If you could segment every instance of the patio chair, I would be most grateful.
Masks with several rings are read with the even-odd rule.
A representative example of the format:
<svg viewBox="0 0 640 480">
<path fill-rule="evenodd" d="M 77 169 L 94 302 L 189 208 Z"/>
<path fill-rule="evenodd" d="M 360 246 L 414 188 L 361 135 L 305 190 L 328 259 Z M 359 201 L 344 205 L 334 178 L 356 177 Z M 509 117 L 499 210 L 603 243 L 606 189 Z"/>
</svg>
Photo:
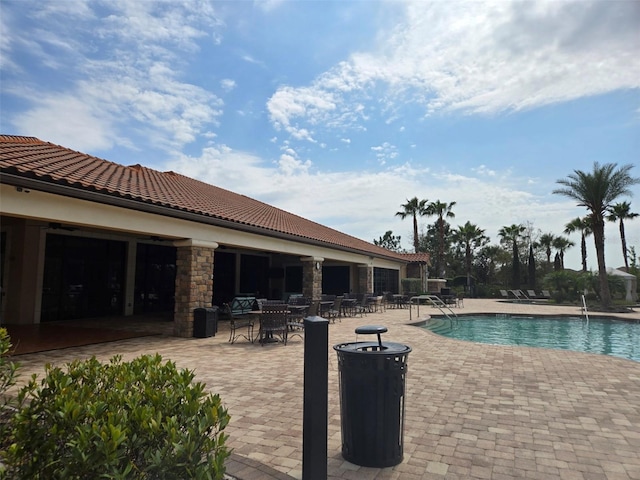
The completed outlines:
<svg viewBox="0 0 640 480">
<path fill-rule="evenodd" d="M 262 312 L 260 316 L 259 341 L 263 347 L 265 343 L 271 343 L 271 341 L 277 341 L 274 337 L 279 337 L 283 344 L 287 345 L 288 327 L 287 323 L 289 310 L 287 304 L 279 303 L 281 304 L 271 304 L 263 305 Z"/>
<path fill-rule="evenodd" d="M 229 304 L 224 303 L 221 310 L 222 315 L 228 315 L 230 320 L 230 331 L 229 342 L 233 344 L 238 338 L 244 338 L 253 344 L 254 338 L 255 315 L 251 313 L 234 313 Z"/>
<path fill-rule="evenodd" d="M 384 297 L 382 296 L 377 296 L 372 298 L 372 310 L 376 312 L 382 312 L 385 310 Z"/>
<path fill-rule="evenodd" d="M 342 315 L 342 305 L 343 297 L 341 296 L 337 296 L 332 306 L 326 313 L 328 319 L 331 323 L 335 323 L 335 320 L 338 319 L 341 321 Z"/>
<path fill-rule="evenodd" d="M 357 301 L 354 307 L 354 315 L 358 314 L 362 317 L 365 314 L 369 313 L 371 309 L 371 298 L 367 295 L 363 295 L 361 300 Z"/>
<path fill-rule="evenodd" d="M 311 317 L 312 316 L 317 316 L 318 314 L 320 301 L 318 300 L 312 300 L 310 304 L 309 308 L 307 312 L 307 315 Z"/>
<path fill-rule="evenodd" d="M 457 294 L 456 300 L 456 306 L 459 308 L 463 308 L 464 306 L 464 293 L 461 292 Z"/>
<path fill-rule="evenodd" d="M 301 295 L 297 295 L 289 297 L 288 306 L 289 313 L 287 318 L 288 334 L 287 332 L 288 339 L 294 336 L 298 336 L 303 339 L 304 329 L 304 324 L 303 320 L 307 316 L 310 305 L 310 299 Z"/>
</svg>

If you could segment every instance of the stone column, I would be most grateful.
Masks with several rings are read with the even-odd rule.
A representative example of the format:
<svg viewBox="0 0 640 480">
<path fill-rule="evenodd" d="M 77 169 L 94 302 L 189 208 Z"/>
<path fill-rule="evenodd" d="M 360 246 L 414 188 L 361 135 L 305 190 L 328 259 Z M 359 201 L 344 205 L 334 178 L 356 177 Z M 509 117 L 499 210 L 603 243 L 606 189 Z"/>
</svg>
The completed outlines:
<svg viewBox="0 0 640 480">
<path fill-rule="evenodd" d="M 365 264 L 359 264 L 358 267 L 358 291 L 361 293 L 369 293 L 373 292 L 373 267 Z"/>
<path fill-rule="evenodd" d="M 174 242 L 177 249 L 174 322 L 174 335 L 182 337 L 193 337 L 193 313 L 195 308 L 211 307 L 213 292 L 213 277 L 214 251 L 219 245 L 215 242 L 190 239 Z"/>
<path fill-rule="evenodd" d="M 322 264 L 325 258 L 319 257 L 303 257 L 301 260 L 303 264 L 303 295 L 312 299 L 313 300 L 319 300 L 322 293 Z"/>
</svg>

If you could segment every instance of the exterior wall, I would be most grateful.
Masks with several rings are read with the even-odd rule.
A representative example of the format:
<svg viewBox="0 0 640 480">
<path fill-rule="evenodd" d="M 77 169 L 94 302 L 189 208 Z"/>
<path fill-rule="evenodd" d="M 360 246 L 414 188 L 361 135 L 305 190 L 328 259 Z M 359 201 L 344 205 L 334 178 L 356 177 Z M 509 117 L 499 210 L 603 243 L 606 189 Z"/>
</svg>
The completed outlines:
<svg viewBox="0 0 640 480">
<path fill-rule="evenodd" d="M 0 183 L 0 193 L 2 214 L 42 220 L 49 222 L 57 222 L 67 225 L 112 231 L 138 236 L 157 236 L 167 239 L 177 240 L 188 238 L 212 241 L 222 245 L 307 257 L 329 258 L 335 261 L 356 264 L 370 263 L 377 267 L 397 269 L 401 268 L 403 262 L 380 258 L 370 259 L 370 255 L 338 250 L 327 247 L 309 244 L 211 225 L 185 219 L 168 217 L 163 215 L 145 212 L 33 190 L 17 192 L 15 187 Z"/>
<path fill-rule="evenodd" d="M 213 279 L 214 251 L 218 245 L 213 242 L 195 242 L 190 240 L 186 241 L 176 242 L 177 251 L 176 270 L 176 286 L 174 322 L 174 335 L 182 337 L 193 337 L 193 325 L 194 309 L 202 307 L 210 307 L 213 293 Z"/>
<path fill-rule="evenodd" d="M 122 314 L 129 315 L 133 313 L 136 245 L 140 238 L 159 237 L 165 245 L 172 244 L 179 248 L 176 283 L 175 334 L 181 336 L 192 336 L 194 308 L 211 306 L 212 293 L 213 251 L 220 243 L 235 249 L 259 250 L 270 255 L 293 255 L 303 260 L 303 294 L 318 299 L 322 293 L 322 263 L 326 259 L 351 266 L 351 287 L 354 291 L 367 292 L 373 290 L 373 267 L 403 270 L 404 262 L 320 246 L 202 223 L 193 219 L 168 217 L 157 213 L 143 212 L 127 208 L 30 189 L 21 189 L 5 184 L 0 184 L 1 210 L 3 217 L 3 230 L 7 232 L 8 257 L 5 261 L 5 295 L 3 303 L 3 321 L 14 323 L 38 323 L 40 318 L 46 232 L 50 221 L 75 228 L 74 235 L 113 239 L 128 242 L 126 289 Z M 316 262 L 320 262 L 320 268 L 316 269 Z"/>
</svg>

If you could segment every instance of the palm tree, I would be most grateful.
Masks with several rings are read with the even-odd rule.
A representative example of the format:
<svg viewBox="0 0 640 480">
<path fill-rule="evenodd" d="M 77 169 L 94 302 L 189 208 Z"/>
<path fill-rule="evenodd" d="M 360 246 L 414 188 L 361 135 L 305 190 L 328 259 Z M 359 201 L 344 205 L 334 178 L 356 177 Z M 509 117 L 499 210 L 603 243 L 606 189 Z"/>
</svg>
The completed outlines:
<svg viewBox="0 0 640 480">
<path fill-rule="evenodd" d="M 624 225 L 623 221 L 635 218 L 640 215 L 637 213 L 630 212 L 631 203 L 624 201 L 613 205 L 609 209 L 609 214 L 607 217 L 608 220 L 614 222 L 619 221 L 619 229 L 622 247 L 623 256 L 625 264 L 625 271 L 629 272 L 628 253 L 626 245 L 626 241 Z"/>
<path fill-rule="evenodd" d="M 575 245 L 575 243 L 565 237 L 561 236 L 556 236 L 553 242 L 553 246 L 557 251 L 559 256 L 560 264 L 560 268 L 564 270 L 564 252 L 569 248 Z"/>
<path fill-rule="evenodd" d="M 547 233 L 540 236 L 540 237 L 534 246 L 536 247 L 540 247 L 544 248 L 547 258 L 547 266 L 550 267 L 551 263 L 551 255 L 552 251 L 551 250 L 555 236 L 551 233 Z"/>
<path fill-rule="evenodd" d="M 439 239 L 437 261 L 437 266 L 436 270 L 439 277 L 444 277 L 444 240 L 445 222 L 444 218 L 454 218 L 455 214 L 452 212 L 452 208 L 456 205 L 456 202 L 446 203 L 438 200 L 428 204 L 426 208 L 426 216 L 437 216 L 437 221 L 436 223 L 439 234 Z"/>
<path fill-rule="evenodd" d="M 513 256 L 512 285 L 513 288 L 519 288 L 520 280 L 520 270 L 518 250 L 518 240 L 526 229 L 525 225 L 519 224 L 514 224 L 510 226 L 504 226 L 499 230 L 498 234 L 501 238 L 500 243 L 508 245 L 512 245 Z"/>
<path fill-rule="evenodd" d="M 632 164 L 624 165 L 618 168 L 617 164 L 605 164 L 601 166 L 598 162 L 594 162 L 592 173 L 576 170 L 566 178 L 556 181 L 564 187 L 553 190 L 553 193 L 565 196 L 576 200 L 579 206 L 585 206 L 590 213 L 590 217 L 597 257 L 600 285 L 600 295 L 603 306 L 607 307 L 611 305 L 611 295 L 607 278 L 604 245 L 605 247 L 604 227 L 605 215 L 616 199 L 623 195 L 632 196 L 630 186 L 640 183 L 640 178 L 630 176 Z"/>
<path fill-rule="evenodd" d="M 415 253 L 418 253 L 419 245 L 418 228 L 417 217 L 425 215 L 426 211 L 427 201 L 426 199 L 420 200 L 416 196 L 412 200 L 407 199 L 407 203 L 400 206 L 404 209 L 394 214 L 404 219 L 409 216 L 413 218 L 413 237 Z"/>
<path fill-rule="evenodd" d="M 565 225 L 564 233 L 569 234 L 580 231 L 581 235 L 581 245 L 582 267 L 583 272 L 587 272 L 587 258 L 586 237 L 592 234 L 592 232 L 588 215 L 587 217 L 577 217 Z"/>
<path fill-rule="evenodd" d="M 458 226 L 458 229 L 453 232 L 453 237 L 454 241 L 464 247 L 465 253 L 465 266 L 467 278 L 467 291 L 471 291 L 471 268 L 473 255 L 473 251 L 484 246 L 489 242 L 489 238 L 484 235 L 485 230 L 467 221 L 463 226 Z"/>
</svg>

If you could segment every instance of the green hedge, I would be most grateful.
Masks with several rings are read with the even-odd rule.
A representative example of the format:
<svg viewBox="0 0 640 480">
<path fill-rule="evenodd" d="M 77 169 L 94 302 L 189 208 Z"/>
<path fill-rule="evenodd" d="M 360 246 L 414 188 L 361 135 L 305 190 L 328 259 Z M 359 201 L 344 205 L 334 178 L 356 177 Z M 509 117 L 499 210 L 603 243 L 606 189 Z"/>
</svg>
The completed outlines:
<svg viewBox="0 0 640 480">
<path fill-rule="evenodd" d="M 30 479 L 223 479 L 225 459 L 229 456 L 224 431 L 230 418 L 218 395 L 207 394 L 203 383 L 193 383 L 194 375 L 190 370 L 177 370 L 173 362 L 163 363 L 160 355 L 146 355 L 124 363 L 118 355 L 105 364 L 93 359 L 71 362 L 63 369 L 47 365 L 45 378 L 38 382 L 35 376 L 19 393 L 20 408 L 10 421 L 11 441 L 4 458 L 9 478 Z"/>
</svg>

